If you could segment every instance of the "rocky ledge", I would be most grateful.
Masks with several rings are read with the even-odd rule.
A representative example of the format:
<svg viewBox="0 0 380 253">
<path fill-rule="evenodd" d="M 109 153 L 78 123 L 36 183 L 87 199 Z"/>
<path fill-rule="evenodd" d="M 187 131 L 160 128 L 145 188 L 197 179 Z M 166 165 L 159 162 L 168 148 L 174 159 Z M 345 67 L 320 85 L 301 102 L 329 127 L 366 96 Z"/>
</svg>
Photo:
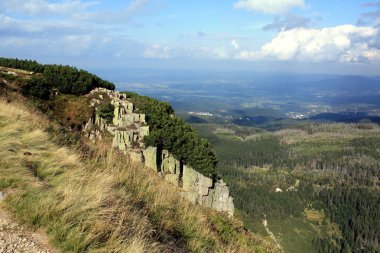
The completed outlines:
<svg viewBox="0 0 380 253">
<path fill-rule="evenodd" d="M 112 120 L 107 120 L 103 118 L 96 113 L 87 123 L 84 128 L 88 138 L 94 140 L 103 138 L 106 134 L 110 134 L 112 139 L 113 147 L 118 149 L 130 157 L 131 161 L 144 164 L 155 172 L 160 174 L 167 181 L 176 186 L 180 189 L 183 196 L 193 203 L 209 207 L 222 212 L 225 212 L 232 216 L 234 212 L 233 198 L 229 194 L 229 189 L 223 180 L 216 180 L 205 176 L 178 160 L 166 150 L 160 150 L 155 147 L 145 147 L 143 140 L 144 136 L 149 135 L 149 127 L 145 119 L 145 114 L 137 113 L 132 102 L 121 93 L 101 88 L 95 88 L 89 95 L 91 98 L 91 106 L 97 110 L 99 106 L 106 100 L 114 106 L 114 114 Z"/>
</svg>

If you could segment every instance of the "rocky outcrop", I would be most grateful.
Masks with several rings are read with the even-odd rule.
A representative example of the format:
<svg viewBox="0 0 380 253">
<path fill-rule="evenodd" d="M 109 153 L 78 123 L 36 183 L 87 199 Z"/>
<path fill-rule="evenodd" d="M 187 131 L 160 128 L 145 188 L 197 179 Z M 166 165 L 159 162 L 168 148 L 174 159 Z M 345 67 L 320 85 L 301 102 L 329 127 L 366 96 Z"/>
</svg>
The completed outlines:
<svg viewBox="0 0 380 253">
<path fill-rule="evenodd" d="M 105 133 L 109 133 L 112 137 L 112 146 L 127 154 L 132 162 L 143 163 L 149 168 L 158 173 L 167 181 L 181 189 L 181 194 L 186 198 L 193 203 L 209 207 L 222 212 L 226 212 L 232 216 L 234 212 L 233 198 L 229 194 L 229 189 L 223 180 L 215 180 L 205 176 L 195 170 L 189 166 L 185 165 L 166 150 L 160 150 L 156 147 L 144 147 L 143 138 L 149 134 L 149 127 L 146 122 L 145 114 L 137 113 L 132 102 L 120 93 L 101 88 L 97 88 L 87 96 L 91 96 L 91 106 L 96 108 L 105 101 L 114 104 L 114 114 L 112 122 L 108 122 L 104 119 L 95 114 L 93 118 L 88 121 L 84 128 L 89 138 L 94 140 L 101 138 Z"/>
<path fill-rule="evenodd" d="M 155 171 L 157 171 L 157 148 L 155 147 L 147 147 L 147 148 L 143 150 L 143 154 L 145 162 L 146 167 L 150 168 Z"/>
<path fill-rule="evenodd" d="M 182 174 L 181 169 L 182 171 L 183 166 L 178 160 L 174 158 L 175 157 L 166 150 L 163 150 L 161 153 L 156 155 L 161 155 L 161 165 L 160 167 L 156 166 L 156 170 L 161 172 L 161 174 L 165 179 L 166 180 L 174 185 L 179 186 L 181 186 Z"/>
<path fill-rule="evenodd" d="M 229 194 L 229 190 L 226 184 L 221 180 L 215 182 L 210 178 L 204 176 L 196 171 L 190 167 L 185 166 L 183 174 L 183 187 L 184 191 L 192 194 L 186 194 L 188 198 L 191 202 L 196 203 L 207 206 L 220 211 L 225 211 L 232 215 L 234 210 L 233 200 Z"/>
</svg>

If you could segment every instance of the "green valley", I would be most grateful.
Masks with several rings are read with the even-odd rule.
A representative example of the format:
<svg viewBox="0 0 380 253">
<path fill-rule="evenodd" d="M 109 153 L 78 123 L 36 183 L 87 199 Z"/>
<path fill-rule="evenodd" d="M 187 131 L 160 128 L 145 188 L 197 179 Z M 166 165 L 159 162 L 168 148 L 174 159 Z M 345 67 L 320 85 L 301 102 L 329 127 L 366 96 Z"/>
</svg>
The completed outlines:
<svg viewBox="0 0 380 253">
<path fill-rule="evenodd" d="M 186 1 L 164 0 L 0 0 L 0 253 L 301 253 L 380 253 L 380 0 L 330 1 L 306 0 L 202 0 Z"/>
<path fill-rule="evenodd" d="M 304 123 L 275 132 L 269 132 L 259 129 L 234 125 L 192 124 L 203 136 L 208 138 L 214 147 L 219 161 L 218 171 L 229 183 L 239 214 L 251 230 L 264 235 L 267 234 L 262 221 L 267 220 L 268 227 L 285 252 L 379 252 L 378 240 L 380 231 L 380 211 L 378 207 L 380 202 L 379 166 L 380 160 L 380 127 L 374 124 Z"/>
<path fill-rule="evenodd" d="M 308 75 L 250 72 L 211 72 L 205 73 L 173 71 L 153 74 L 148 78 L 140 77 L 144 82 L 137 85 L 128 81 L 128 75 L 115 75 L 114 80 L 123 80 L 117 86 L 170 102 L 178 114 L 212 144 L 218 160 L 217 175 L 225 179 L 229 185 L 239 217 L 243 218 L 246 228 L 266 236 L 273 235 L 272 241 L 278 243 L 285 253 L 324 252 L 379 252 L 380 225 L 379 221 L 380 187 L 380 171 L 379 82 L 376 78 L 355 76 Z M 137 73 L 131 80 L 139 80 Z M 267 230 L 263 224 L 266 219 Z M 192 75 L 187 78 L 181 76 Z"/>
<path fill-rule="evenodd" d="M 179 174 L 183 173 L 183 162 L 213 179 L 226 181 L 235 206 L 235 216 L 244 223 L 211 213 L 200 211 L 184 202 L 168 213 L 174 202 L 183 201 L 176 195 L 160 199 L 161 194 L 166 194 L 171 188 L 163 184 L 164 190 L 156 193 L 154 188 L 142 189 L 151 181 L 160 181 L 154 175 L 147 177 L 143 171 L 131 179 L 133 174 L 131 165 L 121 157 L 102 149 L 111 143 L 105 142 L 94 150 L 81 136 L 80 132 L 92 114 L 101 117 L 107 122 L 113 122 L 115 106 L 111 103 L 106 91 L 83 96 L 95 87 L 114 88 L 113 84 L 85 71 L 68 66 L 39 64 L 33 61 L 0 58 L 3 65 L 0 72 L 3 110 L 0 120 L 5 128 L 11 118 L 7 113 L 7 103 L 12 103 L 9 108 L 18 112 L 26 107 L 34 108 L 28 117 L 34 116 L 44 122 L 44 126 L 37 130 L 44 132 L 44 140 L 48 140 L 50 133 L 57 143 L 47 143 L 54 149 L 73 147 L 76 155 L 84 158 L 83 167 L 79 160 L 74 160 L 78 168 L 66 172 L 64 164 L 55 167 L 45 163 L 45 157 L 31 164 L 21 164 L 17 169 L 21 174 L 21 178 L 4 173 L 0 187 L 5 191 L 26 185 L 18 199 L 10 197 L 9 207 L 15 213 L 27 210 L 29 206 L 37 209 L 31 216 L 25 212 L 17 215 L 23 220 L 33 226 L 49 228 L 58 247 L 77 252 L 82 252 L 111 247 L 114 239 L 101 234 L 99 238 L 89 232 L 83 236 L 95 236 L 93 240 L 80 242 L 68 237 L 69 228 L 60 231 L 62 225 L 53 225 L 59 213 L 66 213 L 64 204 L 59 210 L 51 209 L 42 214 L 39 204 L 28 204 L 35 198 L 39 199 L 45 196 L 41 187 L 35 189 L 28 182 L 35 176 L 53 190 L 53 195 L 64 186 L 71 173 L 93 173 L 86 168 L 92 164 L 105 168 L 114 183 L 117 194 L 131 194 L 132 203 L 122 203 L 135 211 L 142 207 L 144 213 L 136 215 L 136 220 L 145 220 L 152 229 L 161 233 L 145 231 L 138 239 L 144 241 L 144 249 L 152 249 L 156 243 L 160 245 L 157 250 L 170 248 L 172 243 L 178 244 L 178 250 L 201 252 L 214 249 L 229 251 L 253 252 L 320 253 L 380 252 L 380 128 L 375 103 L 361 104 L 361 108 L 369 113 L 351 112 L 352 105 L 342 104 L 327 113 L 323 113 L 325 106 L 322 102 L 317 110 L 306 118 L 304 114 L 288 111 L 294 108 L 315 108 L 303 100 L 296 103 L 275 101 L 274 97 L 258 99 L 261 105 L 245 102 L 256 98 L 233 97 L 229 101 L 227 91 L 217 91 L 206 99 L 197 100 L 205 91 L 187 92 L 188 100 L 177 90 L 172 90 L 173 95 L 179 94 L 173 104 L 129 91 L 118 94 L 132 103 L 136 113 L 143 113 L 151 133 L 143 138 L 144 145 L 153 146 L 170 151 L 179 162 Z M 115 164 L 126 167 L 124 179 L 135 184 L 131 187 L 116 184 L 118 180 L 113 173 L 120 172 L 108 169 Z M 101 101 L 98 109 L 89 106 L 96 96 Z M 101 203 L 88 211 L 91 216 L 103 208 Z M 9 157 L 6 169 L 10 168 L 12 157 L 8 155 L 13 148 L 2 151 Z M 86 193 L 96 186 L 88 181 Z M 72 225 L 73 230 L 81 229 L 80 222 Z M 127 243 L 120 246 L 120 250 L 132 246 Z M 182 208 L 191 210 L 191 214 L 181 212 Z M 241 102 L 234 109 L 233 100 Z M 54 172 L 45 177 L 51 166 Z M 55 199 L 48 197 L 46 206 Z M 8 133 L 4 132 L 2 141 L 7 139 Z M 117 131 L 124 131 L 122 127 L 115 127 Z M 29 188 L 36 192 L 29 196 Z M 135 192 L 135 186 L 143 192 Z M 115 194 L 115 202 L 121 196 Z M 190 219 L 198 219 L 194 225 Z M 29 175 L 26 170 L 32 171 L 34 175 Z M 100 165 L 107 161 L 113 164 Z M 117 236 L 122 236 L 108 227 Z M 46 156 L 56 156 L 48 152 Z M 99 176 L 95 170 L 94 177 Z"/>
</svg>

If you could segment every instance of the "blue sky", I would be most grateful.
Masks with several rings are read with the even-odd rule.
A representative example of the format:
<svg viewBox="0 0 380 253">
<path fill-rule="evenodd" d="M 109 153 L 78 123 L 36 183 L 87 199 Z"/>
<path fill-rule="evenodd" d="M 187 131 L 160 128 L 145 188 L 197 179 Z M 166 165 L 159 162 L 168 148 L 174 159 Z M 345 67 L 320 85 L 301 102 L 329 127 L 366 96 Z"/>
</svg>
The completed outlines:
<svg viewBox="0 0 380 253">
<path fill-rule="evenodd" d="M 199 69 L 306 72 L 379 75 L 380 63 L 380 2 L 328 0 L 193 0 L 189 1 L 171 0 L 116 0 L 109 1 L 83 0 L 0 0 L 0 56 L 36 59 L 41 62 L 68 64 L 84 68 L 130 68 Z"/>
</svg>

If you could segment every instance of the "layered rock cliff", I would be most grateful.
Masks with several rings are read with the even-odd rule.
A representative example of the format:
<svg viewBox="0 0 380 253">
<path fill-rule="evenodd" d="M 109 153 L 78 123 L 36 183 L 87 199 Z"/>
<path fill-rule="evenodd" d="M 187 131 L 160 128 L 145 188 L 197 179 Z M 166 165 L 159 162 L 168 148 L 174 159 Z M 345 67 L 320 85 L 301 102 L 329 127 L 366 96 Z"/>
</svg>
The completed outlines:
<svg viewBox="0 0 380 253">
<path fill-rule="evenodd" d="M 138 113 L 132 102 L 121 93 L 101 88 L 96 88 L 88 95 L 91 99 L 91 105 L 97 112 L 102 104 L 111 103 L 114 107 L 114 111 L 112 120 L 103 118 L 97 113 L 91 118 L 85 126 L 84 130 L 89 138 L 93 140 L 102 138 L 106 135 L 110 135 L 112 139 L 112 146 L 123 152 L 130 157 L 131 161 L 144 164 L 155 172 L 160 174 L 165 180 L 178 187 L 184 197 L 193 203 L 209 207 L 219 211 L 226 212 L 232 216 L 234 212 L 233 198 L 229 194 L 229 190 L 226 184 L 221 180 L 216 180 L 205 176 L 177 159 L 166 150 L 161 150 L 156 147 L 145 147 L 143 140 L 145 136 L 149 135 L 149 127 L 143 113 Z"/>
</svg>

